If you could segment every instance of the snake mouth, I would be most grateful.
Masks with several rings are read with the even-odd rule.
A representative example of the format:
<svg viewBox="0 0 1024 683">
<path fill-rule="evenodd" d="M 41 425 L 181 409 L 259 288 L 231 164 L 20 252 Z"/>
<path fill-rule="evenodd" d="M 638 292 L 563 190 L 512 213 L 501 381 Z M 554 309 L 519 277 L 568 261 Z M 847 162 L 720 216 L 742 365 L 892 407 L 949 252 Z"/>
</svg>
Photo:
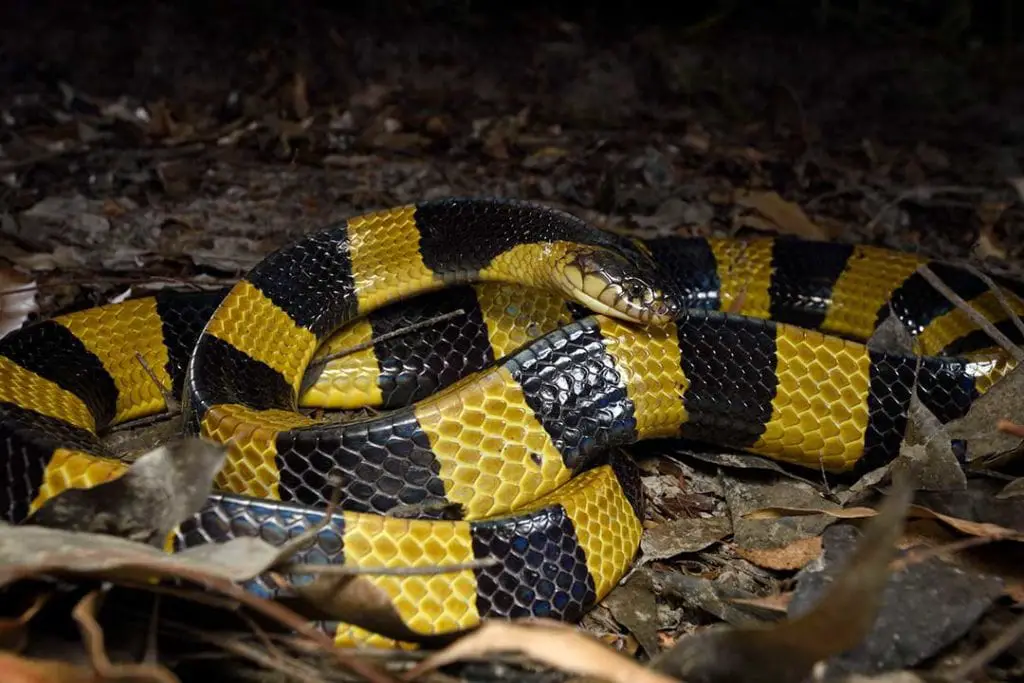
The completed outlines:
<svg viewBox="0 0 1024 683">
<path fill-rule="evenodd" d="M 648 324 L 663 324 L 674 320 L 679 310 L 679 304 L 649 280 L 636 275 L 636 268 L 617 255 L 603 251 L 579 252 L 573 260 L 565 264 L 561 271 L 563 284 L 574 298 L 596 313 L 603 314 L 623 320 Z"/>
</svg>

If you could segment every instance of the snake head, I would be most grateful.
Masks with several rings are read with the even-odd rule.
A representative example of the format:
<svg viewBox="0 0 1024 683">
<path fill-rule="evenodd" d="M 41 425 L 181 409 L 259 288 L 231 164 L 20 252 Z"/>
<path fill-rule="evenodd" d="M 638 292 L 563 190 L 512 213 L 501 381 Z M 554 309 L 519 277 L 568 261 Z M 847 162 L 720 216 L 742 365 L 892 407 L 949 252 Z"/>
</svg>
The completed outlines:
<svg viewBox="0 0 1024 683">
<path fill-rule="evenodd" d="M 652 263 L 642 255 L 636 253 L 637 258 L 629 258 L 626 252 L 619 253 L 605 248 L 594 247 L 575 249 L 563 263 L 560 272 L 560 286 L 573 298 L 595 312 L 628 321 L 650 324 L 663 324 L 674 320 L 681 308 L 677 299 L 658 286 L 659 276 Z"/>
</svg>

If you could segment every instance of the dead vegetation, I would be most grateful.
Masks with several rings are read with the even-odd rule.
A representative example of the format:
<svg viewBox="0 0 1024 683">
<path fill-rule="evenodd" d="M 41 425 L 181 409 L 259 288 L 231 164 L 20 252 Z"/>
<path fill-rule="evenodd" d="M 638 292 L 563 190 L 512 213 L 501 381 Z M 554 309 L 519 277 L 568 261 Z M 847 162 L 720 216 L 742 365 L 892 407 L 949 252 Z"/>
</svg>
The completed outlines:
<svg viewBox="0 0 1024 683">
<path fill-rule="evenodd" d="M 0 104 L 0 335 L 28 320 L 169 286 L 209 287 L 231 282 L 265 254 L 311 228 L 358 211 L 447 194 L 493 194 L 534 199 L 568 209 L 606 228 L 643 234 L 785 234 L 896 247 L 1019 274 L 1024 185 L 1019 54 L 1003 46 L 947 54 L 923 40 L 854 46 L 847 35 L 774 36 L 746 26 L 720 31 L 703 22 L 684 29 L 649 27 L 608 38 L 583 24 L 537 13 L 499 30 L 482 19 L 456 25 L 407 22 L 399 33 L 365 17 L 356 23 L 316 7 L 253 27 L 260 17 L 200 16 L 161 3 L 103 22 L 41 11 L 3 29 L 3 49 L 11 56 Z M 193 488 L 158 520 L 147 509 L 104 511 L 136 540 L 0 526 L 1 679 L 7 682 L 128 680 L 367 681 L 534 680 L 689 681 L 918 680 L 1012 680 L 1024 675 L 1024 492 L 1016 460 L 1024 435 L 1018 371 L 954 425 L 937 426 L 923 412 L 915 417 L 922 436 L 891 465 L 854 482 L 835 482 L 755 457 L 703 448 L 640 447 L 650 516 L 634 570 L 578 628 L 548 623 L 492 624 L 429 652 L 354 653 L 339 650 L 306 624 L 314 608 L 384 629 L 398 627 L 361 571 L 289 566 L 288 550 L 249 540 L 171 557 L 146 543 L 192 510 L 208 489 Z M 198 451 L 168 472 L 165 449 L 151 450 L 131 441 L 141 502 L 155 481 L 209 481 L 212 454 Z M 287 606 L 246 594 L 237 582 L 269 570 L 321 574 Z M 92 520 L 103 497 L 83 497 L 61 515 Z M 951 439 L 966 439 L 973 466 L 967 474 L 952 460 Z M 181 581 L 158 589 L 147 580 L 155 575 Z"/>
</svg>

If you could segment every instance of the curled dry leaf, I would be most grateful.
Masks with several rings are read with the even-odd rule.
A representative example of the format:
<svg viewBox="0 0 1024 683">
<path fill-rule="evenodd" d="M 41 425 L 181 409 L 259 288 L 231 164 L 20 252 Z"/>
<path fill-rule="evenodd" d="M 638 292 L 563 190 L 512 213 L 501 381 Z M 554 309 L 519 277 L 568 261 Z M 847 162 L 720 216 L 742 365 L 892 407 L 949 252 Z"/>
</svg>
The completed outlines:
<svg viewBox="0 0 1024 683">
<path fill-rule="evenodd" d="M 992 523 L 967 520 L 937 512 L 919 505 L 911 505 L 908 510 L 908 517 L 913 518 L 936 519 L 967 535 L 982 537 L 992 540 L 1024 542 L 1024 533 Z M 790 508 L 776 507 L 774 508 L 764 508 L 748 514 L 757 519 L 776 519 L 781 517 L 824 514 L 844 519 L 857 519 L 873 517 L 881 513 L 869 507 L 854 507 L 838 510 L 831 510 L 816 508 Z"/>
<path fill-rule="evenodd" d="M 493 654 L 515 652 L 568 673 L 616 683 L 677 683 L 673 679 L 644 667 L 593 638 L 563 623 L 540 619 L 531 619 L 512 622 L 487 621 L 477 630 L 424 660 L 405 674 L 405 680 L 413 681 L 423 674 L 457 661 L 483 658 Z"/>
<path fill-rule="evenodd" d="M 320 575 L 308 584 L 295 585 L 293 589 L 305 605 L 299 606 L 292 604 L 296 611 L 317 619 L 345 622 L 399 642 L 414 643 L 427 643 L 433 639 L 411 630 L 394 608 L 391 596 L 365 576 L 346 576 Z M 443 641 L 448 642 L 451 637 L 446 637 Z"/>
<path fill-rule="evenodd" d="M 876 518 L 869 523 L 861 540 L 842 572 L 813 606 L 798 616 L 770 625 L 753 624 L 736 627 L 713 627 L 686 638 L 651 662 L 654 669 L 693 683 L 764 681 L 795 683 L 806 679 L 816 664 L 857 645 L 869 631 L 880 607 L 883 592 L 889 576 L 889 565 L 896 552 L 896 543 L 902 533 L 906 512 L 912 499 L 912 489 L 901 476 Z"/>
<path fill-rule="evenodd" d="M 38 289 L 35 281 L 24 276 L 12 268 L 0 266 L 0 338 L 13 331 L 20 328 L 29 315 L 38 311 L 38 306 L 36 298 Z"/>
<path fill-rule="evenodd" d="M 108 534 L 162 546 L 169 534 L 183 522 L 200 510 L 211 492 L 215 475 L 222 467 L 226 454 L 225 447 L 200 439 L 179 439 L 149 451 L 137 459 L 122 476 L 89 489 L 70 489 L 49 500 L 32 515 L 29 522 L 52 528 Z"/>
</svg>

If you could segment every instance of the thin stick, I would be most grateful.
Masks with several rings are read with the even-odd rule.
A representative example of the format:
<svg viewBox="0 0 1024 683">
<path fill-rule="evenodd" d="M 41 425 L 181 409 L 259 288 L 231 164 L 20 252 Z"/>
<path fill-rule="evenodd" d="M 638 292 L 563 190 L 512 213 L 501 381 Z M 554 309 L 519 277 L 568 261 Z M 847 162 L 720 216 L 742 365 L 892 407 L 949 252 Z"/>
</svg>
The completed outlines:
<svg viewBox="0 0 1024 683">
<path fill-rule="evenodd" d="M 327 355 L 321 358 L 314 360 L 309 363 L 307 371 L 323 366 L 332 361 L 372 347 L 375 343 L 386 341 L 465 314 L 462 308 L 457 310 L 430 318 L 373 338 L 368 341 Z"/>
<path fill-rule="evenodd" d="M 247 659 L 268 669 L 276 671 L 303 683 L 323 683 L 324 679 L 315 670 L 296 658 L 288 657 L 275 648 L 273 652 L 268 653 L 239 640 L 234 640 L 221 634 L 206 632 L 176 621 L 164 620 L 164 626 L 188 636 L 218 647 L 227 652 Z"/>
<path fill-rule="evenodd" d="M 966 269 L 985 283 L 991 290 L 1004 310 L 1013 322 L 1019 331 L 1024 335 L 1024 323 L 1019 316 L 1013 309 L 1002 288 L 995 283 L 989 276 L 970 264 L 966 264 Z"/>
<path fill-rule="evenodd" d="M 277 570 L 278 565 L 301 550 L 303 546 L 307 544 L 329 525 L 336 512 L 340 502 L 343 480 L 340 475 L 333 472 L 328 475 L 328 481 L 331 487 L 331 494 L 321 520 L 285 543 L 279 549 L 274 562 L 269 565 L 268 569 Z"/>
<path fill-rule="evenodd" d="M 109 428 L 106 433 L 113 433 L 131 430 L 163 422 L 178 416 L 181 411 L 175 410 L 146 416 L 120 423 Z"/>
<path fill-rule="evenodd" d="M 950 288 L 926 265 L 922 265 L 917 268 L 917 272 L 923 276 L 934 288 L 960 309 L 977 325 L 986 331 L 993 340 L 1013 357 L 1019 363 L 1024 363 L 1024 352 L 990 322 L 973 308 Z"/>
<path fill-rule="evenodd" d="M 136 351 L 135 357 L 151 380 L 158 389 L 165 401 L 165 408 L 167 412 L 176 412 L 180 411 L 180 405 L 169 389 L 162 384 L 146 361 L 140 353 Z"/>
<path fill-rule="evenodd" d="M 369 575 L 392 576 L 407 576 L 438 575 L 489 567 L 499 564 L 497 559 L 491 557 L 459 564 L 424 567 L 356 567 L 343 565 L 302 564 L 298 563 L 277 566 L 274 570 L 284 573 L 313 574 L 324 575 Z"/>
</svg>

